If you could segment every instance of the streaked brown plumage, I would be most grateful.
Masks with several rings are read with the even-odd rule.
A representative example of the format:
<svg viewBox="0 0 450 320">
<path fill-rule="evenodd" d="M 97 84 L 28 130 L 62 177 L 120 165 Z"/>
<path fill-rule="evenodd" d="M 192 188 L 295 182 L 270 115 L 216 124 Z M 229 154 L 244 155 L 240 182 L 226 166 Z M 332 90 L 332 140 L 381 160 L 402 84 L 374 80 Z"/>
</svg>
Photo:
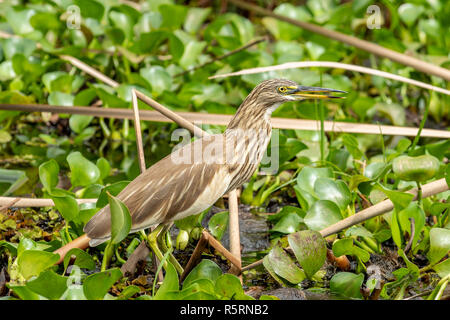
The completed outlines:
<svg viewBox="0 0 450 320">
<path fill-rule="evenodd" d="M 265 80 L 254 88 L 241 105 L 223 134 L 207 135 L 175 151 L 146 170 L 121 191 L 117 197 L 128 207 L 132 218 L 131 232 L 135 232 L 161 223 L 165 223 L 198 213 L 213 205 L 218 199 L 228 192 L 239 187 L 249 179 L 257 168 L 270 140 L 271 132 L 270 116 L 279 105 L 287 101 L 304 99 L 300 92 L 340 92 L 337 90 L 299 86 L 293 81 L 281 79 Z M 95 246 L 109 239 L 111 226 L 109 206 L 105 206 L 85 226 L 84 231 L 90 239 L 90 246 Z M 331 96 L 320 95 L 318 97 L 335 98 Z M 312 94 L 304 94 L 309 98 Z"/>
</svg>

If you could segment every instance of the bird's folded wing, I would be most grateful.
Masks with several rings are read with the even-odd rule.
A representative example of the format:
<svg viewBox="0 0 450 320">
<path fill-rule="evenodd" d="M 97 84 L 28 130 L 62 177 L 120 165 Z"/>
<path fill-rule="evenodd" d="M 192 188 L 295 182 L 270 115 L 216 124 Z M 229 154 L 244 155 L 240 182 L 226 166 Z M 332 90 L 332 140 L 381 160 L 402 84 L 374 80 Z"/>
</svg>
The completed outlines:
<svg viewBox="0 0 450 320">
<path fill-rule="evenodd" d="M 228 169 L 220 160 L 216 161 L 210 158 L 206 161 L 186 161 L 188 163 L 181 163 L 172 157 L 173 154 L 161 160 L 141 174 L 119 193 L 118 197 L 128 207 L 132 220 L 131 232 L 137 231 L 161 223 L 179 219 L 185 216 L 198 213 L 206 209 L 221 197 L 227 189 L 229 182 L 227 175 Z M 91 240 L 91 245 L 97 245 L 107 240 L 110 236 L 111 222 L 109 206 L 106 206 L 90 219 L 83 230 Z M 182 148 L 179 152 L 186 151 L 190 146 L 191 150 L 200 144 L 211 144 L 200 139 Z M 216 141 L 210 143 L 222 143 Z"/>
</svg>

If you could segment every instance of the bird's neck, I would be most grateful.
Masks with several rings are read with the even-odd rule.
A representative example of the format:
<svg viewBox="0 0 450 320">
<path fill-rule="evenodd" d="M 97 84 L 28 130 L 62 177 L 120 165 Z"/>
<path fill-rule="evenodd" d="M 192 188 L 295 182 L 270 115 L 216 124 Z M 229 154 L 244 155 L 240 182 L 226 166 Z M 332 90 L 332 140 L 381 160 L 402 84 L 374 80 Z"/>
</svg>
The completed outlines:
<svg viewBox="0 0 450 320">
<path fill-rule="evenodd" d="M 238 129 L 243 130 L 271 130 L 271 118 L 272 112 L 281 104 L 275 104 L 268 106 L 260 106 L 255 103 L 248 103 L 246 99 L 241 105 L 227 126 L 227 130 L 234 130 Z"/>
</svg>

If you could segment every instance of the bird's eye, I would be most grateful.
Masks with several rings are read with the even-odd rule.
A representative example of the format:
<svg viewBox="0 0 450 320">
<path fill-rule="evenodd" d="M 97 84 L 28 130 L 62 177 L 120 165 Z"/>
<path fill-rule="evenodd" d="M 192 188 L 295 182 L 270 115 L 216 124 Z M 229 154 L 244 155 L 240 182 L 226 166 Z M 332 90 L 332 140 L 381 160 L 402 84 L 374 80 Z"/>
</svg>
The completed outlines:
<svg viewBox="0 0 450 320">
<path fill-rule="evenodd" d="M 283 86 L 281 87 L 279 87 L 278 90 L 280 93 L 285 93 L 287 90 L 287 88 Z"/>
</svg>

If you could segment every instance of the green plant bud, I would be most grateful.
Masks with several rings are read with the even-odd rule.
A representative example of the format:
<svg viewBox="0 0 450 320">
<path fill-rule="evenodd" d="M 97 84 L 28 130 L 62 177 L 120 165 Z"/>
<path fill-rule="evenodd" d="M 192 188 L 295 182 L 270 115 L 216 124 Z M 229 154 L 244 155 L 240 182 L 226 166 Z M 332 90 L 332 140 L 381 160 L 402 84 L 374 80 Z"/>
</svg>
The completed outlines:
<svg viewBox="0 0 450 320">
<path fill-rule="evenodd" d="M 429 155 L 423 155 L 415 157 L 405 156 L 401 156 L 394 159 L 393 164 L 393 170 L 397 177 L 403 180 L 410 181 L 415 181 L 422 182 L 428 180 L 436 175 L 439 169 L 440 164 L 438 159 L 433 156 Z"/>
<path fill-rule="evenodd" d="M 170 233 L 171 232 L 166 232 L 165 235 L 165 239 L 167 248 L 171 248 L 172 246 L 172 239 Z"/>
<path fill-rule="evenodd" d="M 197 240 L 201 237 L 202 229 L 202 228 L 197 227 L 193 229 L 192 230 L 190 234 L 193 239 Z"/>
<path fill-rule="evenodd" d="M 184 250 L 188 244 L 189 240 L 189 233 L 185 230 L 180 230 L 177 237 L 176 242 L 176 249 L 179 250 Z"/>
</svg>

